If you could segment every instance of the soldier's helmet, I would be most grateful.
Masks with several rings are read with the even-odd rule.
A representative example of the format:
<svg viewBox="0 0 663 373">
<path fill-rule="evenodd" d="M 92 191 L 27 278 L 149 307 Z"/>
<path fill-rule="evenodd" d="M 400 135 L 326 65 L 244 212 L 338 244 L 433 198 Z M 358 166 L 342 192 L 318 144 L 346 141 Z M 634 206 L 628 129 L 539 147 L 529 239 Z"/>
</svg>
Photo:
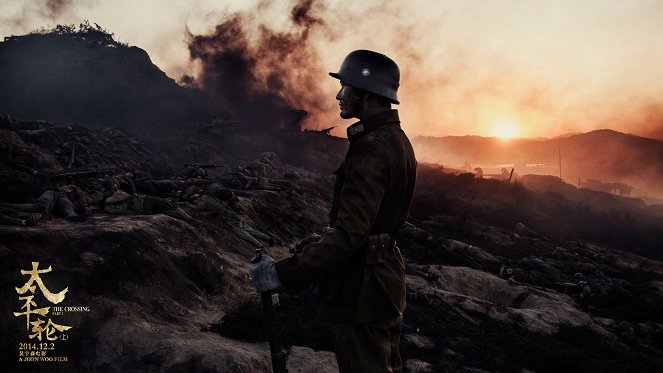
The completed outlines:
<svg viewBox="0 0 663 373">
<path fill-rule="evenodd" d="M 341 65 L 338 72 L 330 72 L 329 75 L 340 80 L 346 84 L 380 96 L 386 98 L 394 104 L 400 104 L 396 94 L 399 86 L 400 72 L 398 65 L 390 58 L 380 53 L 367 50 L 355 50 L 346 56 Z"/>
</svg>

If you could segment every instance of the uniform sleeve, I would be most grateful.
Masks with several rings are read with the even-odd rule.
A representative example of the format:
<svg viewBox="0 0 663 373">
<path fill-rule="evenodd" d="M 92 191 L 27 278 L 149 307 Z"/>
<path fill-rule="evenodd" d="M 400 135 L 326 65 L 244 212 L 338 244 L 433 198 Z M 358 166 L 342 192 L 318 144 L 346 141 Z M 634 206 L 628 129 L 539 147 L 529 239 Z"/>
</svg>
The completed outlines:
<svg viewBox="0 0 663 373">
<path fill-rule="evenodd" d="M 301 254 L 277 262 L 276 266 L 279 278 L 286 289 L 292 292 L 297 292 L 304 288 L 311 282 L 320 278 L 345 260 L 361 247 L 368 237 L 373 225 L 386 191 L 387 179 L 387 173 L 385 161 L 371 153 L 360 153 L 352 155 L 346 162 L 347 170 L 341 191 L 341 199 L 337 218 L 333 230 L 323 236 L 320 241 L 307 245 Z"/>
</svg>

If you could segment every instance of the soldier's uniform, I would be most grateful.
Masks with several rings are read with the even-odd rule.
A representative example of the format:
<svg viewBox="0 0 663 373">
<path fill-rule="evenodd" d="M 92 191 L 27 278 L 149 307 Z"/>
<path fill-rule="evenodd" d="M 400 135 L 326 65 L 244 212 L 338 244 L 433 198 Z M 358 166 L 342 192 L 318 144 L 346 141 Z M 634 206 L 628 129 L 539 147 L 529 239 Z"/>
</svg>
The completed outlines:
<svg viewBox="0 0 663 373">
<path fill-rule="evenodd" d="M 215 198 L 209 195 L 195 195 L 193 202 L 186 205 L 188 207 L 194 210 L 211 212 L 212 213 L 219 216 L 239 237 L 257 247 L 262 246 L 262 245 L 256 238 L 267 241 L 271 240 L 269 236 L 252 227 L 241 219 L 236 212 L 226 206 Z"/>
<path fill-rule="evenodd" d="M 177 219 L 188 221 L 193 218 L 174 203 L 164 198 L 153 197 L 140 194 L 131 195 L 121 190 L 119 190 L 110 197 L 106 199 L 104 206 L 104 212 L 112 214 L 155 214 L 162 213 Z"/>
<path fill-rule="evenodd" d="M 28 219 L 28 215 L 21 214 L 19 215 L 8 213 L 12 211 L 27 213 L 39 213 L 44 218 L 48 220 L 53 212 L 55 212 L 70 220 L 78 220 L 79 215 L 76 213 L 85 213 L 88 206 L 85 193 L 73 185 L 60 186 L 57 191 L 46 191 L 39 197 L 37 202 L 31 203 L 20 203 L 16 204 L 6 203 L 0 203 L 0 212 L 4 212 L 5 216 L 13 217 L 23 219 Z M 8 220 L 8 225 L 12 220 Z"/>
<path fill-rule="evenodd" d="M 321 300 L 321 319 L 330 323 L 341 372 L 385 372 L 400 371 L 402 365 L 398 350 L 402 317 L 405 307 L 405 276 L 403 260 L 393 236 L 406 220 L 414 190 L 416 171 L 416 161 L 411 144 L 401 129 L 397 110 L 386 110 L 348 127 L 349 148 L 344 162 L 336 172 L 337 177 L 329 223 L 333 229 L 316 242 L 306 246 L 301 254 L 276 262 L 276 268 L 280 281 L 287 290 L 297 292 L 312 283 L 319 284 Z M 382 258 L 380 252 L 382 247 L 385 251 Z"/>
</svg>

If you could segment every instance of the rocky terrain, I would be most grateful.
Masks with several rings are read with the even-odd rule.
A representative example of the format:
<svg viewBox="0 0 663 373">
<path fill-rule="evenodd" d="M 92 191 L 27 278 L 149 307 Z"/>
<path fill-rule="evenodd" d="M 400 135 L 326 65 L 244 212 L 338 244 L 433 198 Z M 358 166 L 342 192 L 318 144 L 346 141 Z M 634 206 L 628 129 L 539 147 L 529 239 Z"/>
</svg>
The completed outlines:
<svg viewBox="0 0 663 373">
<path fill-rule="evenodd" d="M 575 188 L 554 178 L 521 177 L 519 183 L 480 179 L 471 174 L 445 174 L 440 166 L 421 163 L 411 217 L 399 234 L 399 243 L 408 263 L 408 304 L 401 350 L 409 372 L 476 371 L 655 371 L 663 369 L 663 267 L 660 248 L 662 225 L 660 215 L 640 201 Z M 270 364 L 259 298 L 252 289 L 247 274 L 255 247 L 240 238 L 222 218 L 202 212 L 188 222 L 163 215 L 113 215 L 97 212 L 85 223 L 71 223 L 57 217 L 33 227 L 0 226 L 1 285 L 3 345 L 2 366 L 10 370 L 60 371 L 58 365 L 16 365 L 17 345 L 26 332 L 11 314 L 22 306 L 13 287 L 20 286 L 19 269 L 27 269 L 32 260 L 54 268 L 46 283 L 52 289 L 68 288 L 67 305 L 91 306 L 89 314 L 63 316 L 61 320 L 73 326 L 70 339 L 59 344 L 72 371 L 269 371 Z M 4 115 L 0 133 L 5 152 L 14 156 L 3 159 L 3 200 L 25 201 L 38 196 L 39 170 L 66 168 L 72 157 L 66 143 L 82 144 L 74 157 L 76 167 L 115 167 L 163 177 L 174 176 L 189 156 L 173 160 L 162 144 L 146 143 L 118 132 L 25 121 Z M 288 248 L 309 233 L 325 228 L 333 180 L 329 171 L 317 167 L 340 161 L 345 144 L 326 135 L 285 133 L 273 136 L 271 147 L 288 159 L 287 144 L 294 144 L 313 155 L 318 148 L 335 153 L 317 163 L 302 156 L 296 166 L 286 162 L 270 175 L 270 182 L 281 186 L 278 190 L 247 189 L 237 194 L 242 220 L 271 237 L 265 251 L 276 258 L 288 255 Z M 277 316 L 291 371 L 308 372 L 334 371 L 333 347 L 326 328 L 316 320 L 316 304 L 313 296 L 282 294 Z M 248 164 L 249 145 L 256 149 L 254 157 L 271 146 L 260 138 L 226 133 L 227 141 L 245 142 L 234 151 L 222 151 L 215 138 L 197 137 L 206 157 L 237 165 Z"/>
<path fill-rule="evenodd" d="M 3 274 L 2 309 L 8 316 L 0 321 L 4 331 L 2 365 L 11 371 L 27 367 L 15 365 L 18 354 L 16 342 L 23 339 L 24 329 L 10 314 L 20 308 L 14 286 L 19 286 L 18 270 L 34 260 L 50 264 L 58 273 L 46 284 L 53 288 L 68 286 L 70 293 L 67 299 L 69 305 L 89 305 L 92 309 L 89 315 L 72 321 L 77 337 L 63 343 L 63 353 L 72 359 L 69 367 L 86 371 L 132 371 L 169 369 L 176 371 L 266 371 L 270 365 L 266 345 L 227 338 L 215 331 L 230 311 L 251 305 L 256 308 L 258 300 L 248 281 L 248 261 L 256 248 L 233 233 L 229 225 L 217 216 L 204 213 L 189 223 L 163 215 L 137 215 L 121 216 L 95 213 L 86 223 L 73 224 L 57 217 L 33 227 L 0 227 Z M 70 160 L 69 150 L 73 143 L 85 143 L 78 151 L 76 158 L 90 169 L 112 167 L 118 170 L 136 169 L 145 174 L 156 175 L 167 173 L 171 168 L 161 166 L 171 158 L 165 153 L 155 153 L 134 139 L 118 132 L 55 126 L 51 123 L 23 121 L 5 115 L 0 122 L 0 139 L 10 157 L 2 160 L 3 201 L 26 202 L 59 181 L 45 178 L 34 170 L 62 170 Z M 272 182 L 289 172 L 300 178 L 278 192 L 265 190 L 246 190 L 237 200 L 243 223 L 257 227 L 279 244 L 268 250 L 272 256 L 286 256 L 287 246 L 310 232 L 325 227 L 332 180 L 330 176 L 317 174 L 287 166 L 273 174 Z M 334 359 L 332 353 L 316 353 L 304 347 L 295 347 L 289 364 L 316 371 L 314 361 Z M 260 316 L 249 322 L 257 326 L 261 323 Z"/>
<path fill-rule="evenodd" d="M 604 210 L 637 216 L 629 203 L 622 204 L 604 193 L 574 190 L 605 201 L 591 206 L 554 192 L 527 189 L 521 185 L 473 178 L 471 174 L 447 175 L 432 167 L 419 170 L 419 182 L 409 226 L 402 231 L 403 252 L 410 262 L 410 325 L 437 347 L 436 354 L 426 355 L 434 370 L 461 371 L 470 367 L 494 371 L 658 371 L 662 365 L 661 324 L 662 306 L 660 248 L 661 220 L 643 206 L 639 207 L 640 218 L 649 221 L 651 237 L 641 232 L 638 224 L 629 225 L 612 219 Z M 502 265 L 512 270 L 513 276 L 499 276 Z M 650 238 L 651 249 L 645 249 L 641 242 Z M 444 356 L 436 365 L 432 356 Z"/>
</svg>

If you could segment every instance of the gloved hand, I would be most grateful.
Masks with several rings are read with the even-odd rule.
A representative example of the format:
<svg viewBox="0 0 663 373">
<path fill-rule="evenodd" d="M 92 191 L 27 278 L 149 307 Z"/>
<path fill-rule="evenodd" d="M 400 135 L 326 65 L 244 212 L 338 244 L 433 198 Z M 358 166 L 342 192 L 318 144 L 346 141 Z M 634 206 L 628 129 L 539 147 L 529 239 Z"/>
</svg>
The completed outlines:
<svg viewBox="0 0 663 373">
<path fill-rule="evenodd" d="M 275 267 L 275 261 L 270 257 L 264 254 L 262 258 L 250 271 L 250 275 L 254 286 L 258 293 L 262 293 L 277 289 L 282 286 Z"/>
<path fill-rule="evenodd" d="M 315 233 L 313 233 L 298 243 L 294 248 L 290 249 L 290 253 L 293 254 L 300 254 L 305 246 L 309 244 L 310 243 L 316 242 L 320 240 L 322 236 L 319 235 Z"/>
</svg>

